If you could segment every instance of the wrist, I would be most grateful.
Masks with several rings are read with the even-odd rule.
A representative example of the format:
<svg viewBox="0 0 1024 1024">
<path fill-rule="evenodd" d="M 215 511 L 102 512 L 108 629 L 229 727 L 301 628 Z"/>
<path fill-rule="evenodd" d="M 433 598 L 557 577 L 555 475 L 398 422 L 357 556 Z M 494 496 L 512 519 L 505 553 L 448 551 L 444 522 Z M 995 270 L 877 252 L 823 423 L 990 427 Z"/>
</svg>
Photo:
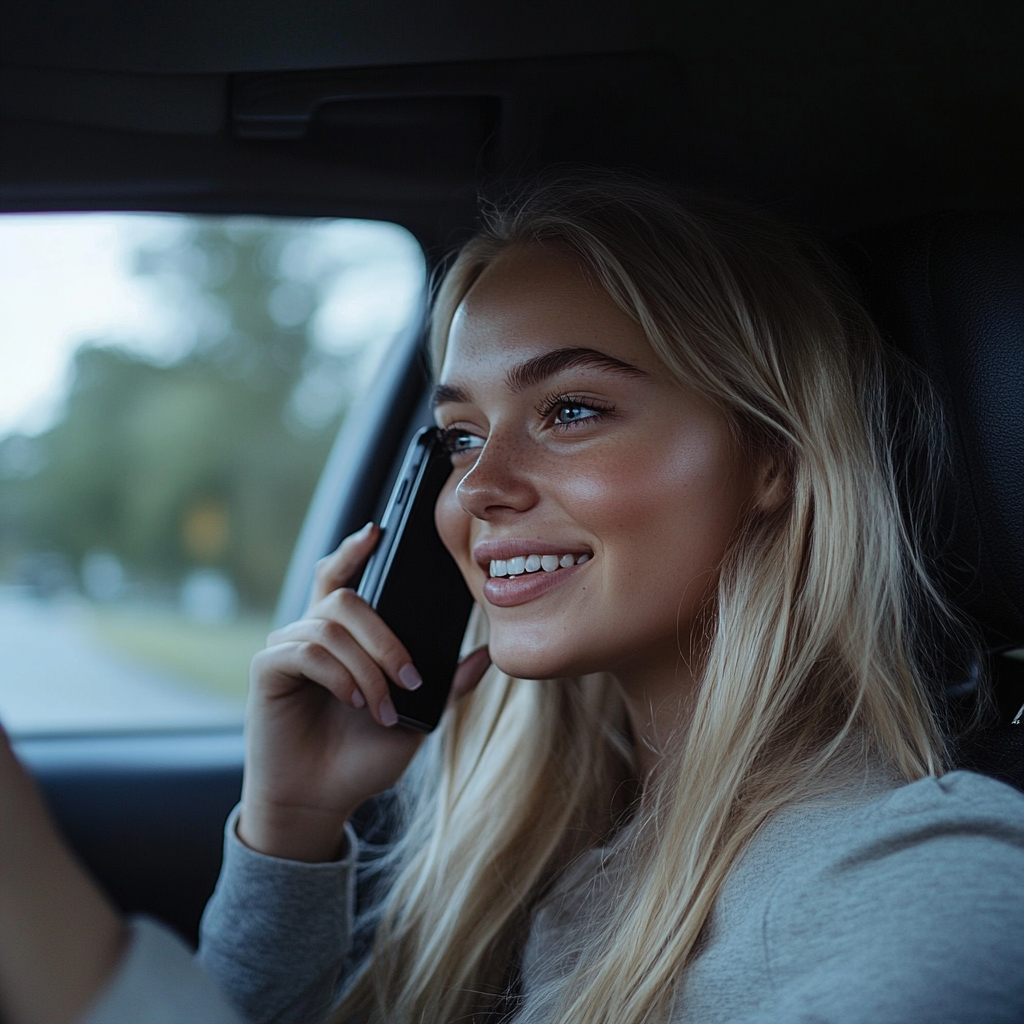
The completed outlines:
<svg viewBox="0 0 1024 1024">
<path fill-rule="evenodd" d="M 244 845 L 261 854 L 282 859 L 313 863 L 331 862 L 342 859 L 347 851 L 345 825 L 352 812 L 345 810 L 267 806 L 243 799 L 236 827 L 236 836 Z"/>
</svg>

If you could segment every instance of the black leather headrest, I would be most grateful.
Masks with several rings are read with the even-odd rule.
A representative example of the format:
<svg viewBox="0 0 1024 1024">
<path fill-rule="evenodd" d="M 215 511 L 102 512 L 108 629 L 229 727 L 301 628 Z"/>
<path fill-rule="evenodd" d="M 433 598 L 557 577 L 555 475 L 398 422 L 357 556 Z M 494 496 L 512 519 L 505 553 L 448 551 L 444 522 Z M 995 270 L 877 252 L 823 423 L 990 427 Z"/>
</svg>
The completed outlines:
<svg viewBox="0 0 1024 1024">
<path fill-rule="evenodd" d="M 954 451 L 954 482 L 943 516 L 949 535 L 945 573 L 954 599 L 979 623 L 992 647 L 1024 645 L 1024 218 L 947 214 L 911 222 L 872 237 L 861 237 L 849 252 L 851 265 L 864 286 L 866 301 L 884 335 L 928 372 L 946 407 Z"/>
</svg>

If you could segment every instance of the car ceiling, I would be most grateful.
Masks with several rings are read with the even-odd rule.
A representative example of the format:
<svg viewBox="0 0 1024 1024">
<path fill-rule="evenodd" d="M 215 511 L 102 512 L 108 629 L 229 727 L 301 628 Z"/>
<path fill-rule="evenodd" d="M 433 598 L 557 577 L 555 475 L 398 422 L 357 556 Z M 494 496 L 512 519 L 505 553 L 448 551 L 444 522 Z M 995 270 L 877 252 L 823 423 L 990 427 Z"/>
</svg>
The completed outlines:
<svg viewBox="0 0 1024 1024">
<path fill-rule="evenodd" d="M 512 177 L 558 160 L 637 166 L 758 201 L 826 232 L 842 232 L 943 209 L 1024 210 L 1024 3 L 987 1 L 877 3 L 744 0 L 612 3 L 601 0 L 550 0 L 513 3 L 307 0 L 285 4 L 256 0 L 154 0 L 128 8 L 111 0 L 9 0 L 0 19 L 3 129 L 2 200 L 7 209 L 118 206 L 390 214 L 412 222 L 429 206 L 444 224 L 465 221 L 480 181 Z M 270 92 L 279 104 L 309 88 L 329 102 L 291 138 L 253 130 Z"/>
</svg>

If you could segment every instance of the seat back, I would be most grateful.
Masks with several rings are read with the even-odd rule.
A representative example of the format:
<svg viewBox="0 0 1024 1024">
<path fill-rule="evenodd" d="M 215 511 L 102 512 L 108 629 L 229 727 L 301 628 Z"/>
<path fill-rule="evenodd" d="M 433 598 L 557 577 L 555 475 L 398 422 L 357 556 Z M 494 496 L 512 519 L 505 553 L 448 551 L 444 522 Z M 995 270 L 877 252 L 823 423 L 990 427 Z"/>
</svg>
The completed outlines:
<svg viewBox="0 0 1024 1024">
<path fill-rule="evenodd" d="M 927 372 L 942 401 L 950 430 L 953 462 L 952 485 L 942 499 L 940 569 L 952 600 L 978 623 L 990 651 L 993 684 L 1003 720 L 993 729 L 976 735 L 960 748 L 961 764 L 998 776 L 1024 789 L 1024 725 L 1008 725 L 1020 703 L 1024 703 L 1024 662 L 1004 654 L 1008 649 L 1024 647 L 1024 218 L 947 214 L 914 221 L 856 241 L 849 251 L 850 264 L 863 287 L 866 301 L 886 337 Z"/>
</svg>

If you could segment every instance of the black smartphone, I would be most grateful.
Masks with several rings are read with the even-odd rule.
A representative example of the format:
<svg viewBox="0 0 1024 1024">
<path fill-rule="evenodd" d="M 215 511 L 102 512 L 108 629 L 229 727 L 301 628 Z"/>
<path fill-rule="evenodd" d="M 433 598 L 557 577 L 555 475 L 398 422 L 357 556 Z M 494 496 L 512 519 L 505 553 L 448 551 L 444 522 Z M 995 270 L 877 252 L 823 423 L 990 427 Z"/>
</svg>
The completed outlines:
<svg viewBox="0 0 1024 1024">
<path fill-rule="evenodd" d="M 434 523 L 434 505 L 452 469 L 450 455 L 437 428 L 423 428 L 411 442 L 381 522 L 381 537 L 365 568 L 356 593 L 369 603 L 406 647 L 423 679 L 423 686 L 411 692 L 389 683 L 391 696 L 401 723 L 427 733 L 435 728 L 444 711 L 473 602 L 460 571 L 440 539 Z"/>
</svg>

